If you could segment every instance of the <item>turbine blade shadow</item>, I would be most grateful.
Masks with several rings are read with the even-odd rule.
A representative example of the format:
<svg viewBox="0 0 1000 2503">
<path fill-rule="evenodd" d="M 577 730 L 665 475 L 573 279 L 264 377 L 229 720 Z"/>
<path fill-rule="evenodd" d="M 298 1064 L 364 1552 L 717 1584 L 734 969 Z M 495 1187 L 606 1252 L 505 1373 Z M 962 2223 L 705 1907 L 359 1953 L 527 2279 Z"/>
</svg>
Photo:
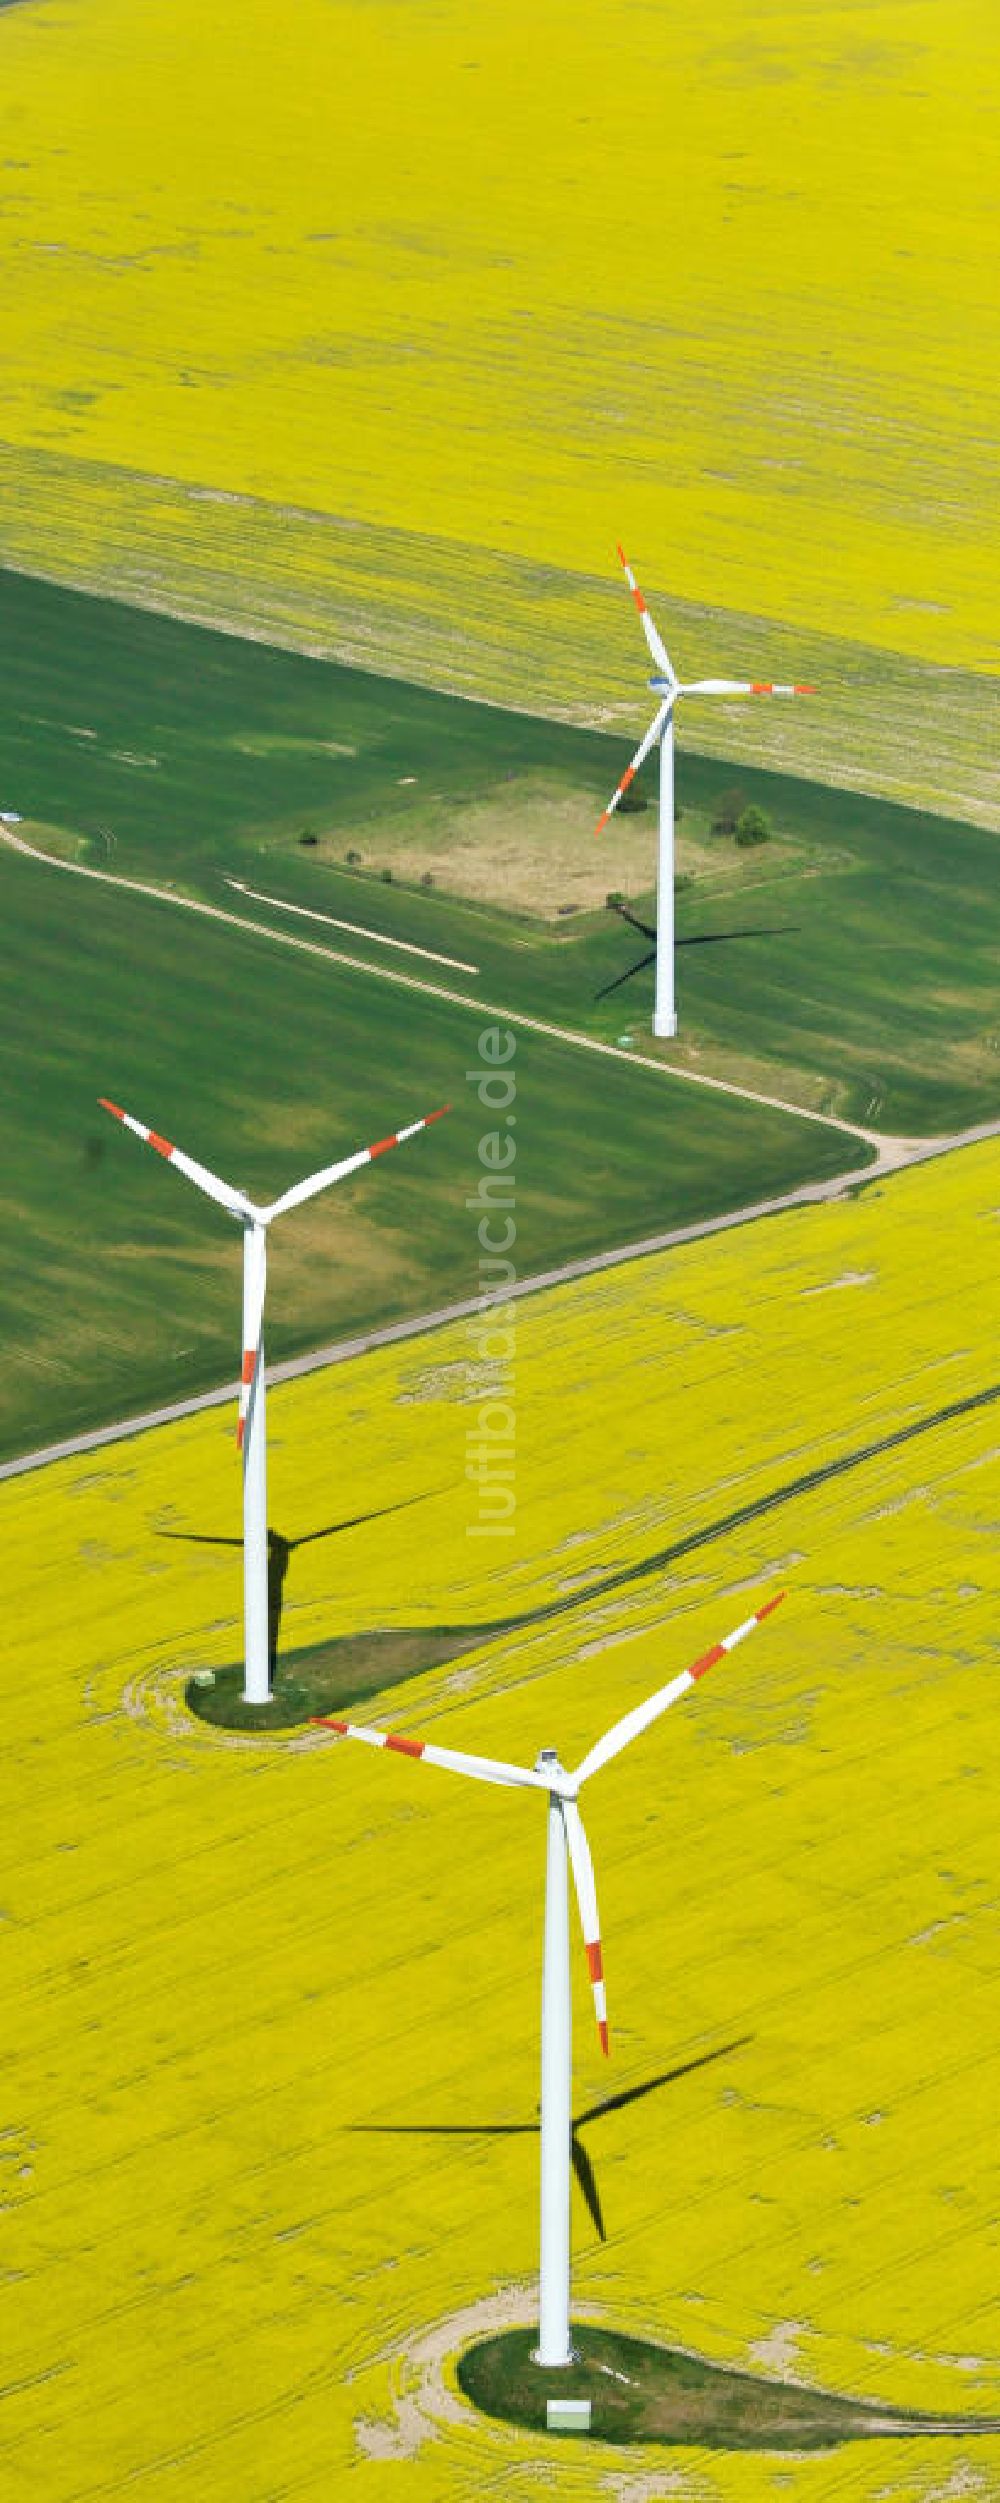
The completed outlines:
<svg viewBox="0 0 1000 2503">
<path fill-rule="evenodd" d="M 677 948 L 728 943 L 739 940 L 795 934 L 799 931 L 800 925 L 774 925 L 745 928 L 729 931 L 687 935 L 676 939 L 675 944 Z"/>
<path fill-rule="evenodd" d="M 768 925 L 675 937 L 675 949 L 697 947 L 763 937 L 794 934 L 801 925 Z M 652 952 L 594 993 L 595 1002 L 608 997 L 654 963 L 656 958 L 655 943 Z M 615 906 L 617 916 L 656 943 L 657 931 L 640 921 L 621 906 Z"/>
<path fill-rule="evenodd" d="M 645 937 L 655 942 L 657 935 L 655 926 L 648 925 L 634 914 L 621 902 L 612 907 L 619 918 L 627 923 Z"/>
<path fill-rule="evenodd" d="M 268 1529 L 269 1544 L 276 1546 L 283 1555 L 289 1555 L 304 1545 L 316 1542 L 385 1517 L 430 1499 L 434 1494 L 448 1490 L 439 1487 L 361 1514 L 347 1517 L 288 1541 L 272 1527 Z M 157 1531 L 158 1536 L 188 1543 L 201 1543 L 229 1546 L 242 1546 L 243 1538 L 215 1534 L 188 1532 L 178 1529 L 165 1528 Z"/>
<path fill-rule="evenodd" d="M 214 1546 L 242 1547 L 243 1543 L 242 1537 L 225 1536 L 202 1533 L 189 1533 L 179 1530 L 161 1529 L 156 1532 L 160 1537 L 189 1543 L 210 1544 Z"/>
<path fill-rule="evenodd" d="M 592 2221 L 600 2240 L 606 2242 L 607 2236 L 601 2203 L 593 2168 L 589 2156 L 578 2135 L 577 2125 L 573 2125 L 571 2136 L 571 2154 L 573 2170 Z"/>
<path fill-rule="evenodd" d="M 575 2130 L 579 2130 L 610 2113 L 624 2109 L 667 2085 L 672 2084 L 748 2045 L 754 2038 L 748 2034 L 699 2055 L 633 2087 L 621 2091 L 588 2108 L 574 2123 Z"/>
<path fill-rule="evenodd" d="M 693 2058 L 595 2104 L 571 2121 L 571 2154 L 573 2171 L 595 2230 L 602 2241 L 608 2240 L 605 2219 L 592 2161 L 580 2135 L 584 2128 L 604 2116 L 623 2109 L 748 2045 L 754 2038 L 750 2033 Z M 504 2137 L 519 2135 L 538 2135 L 539 2123 L 410 2123 L 345 2123 L 346 2133 L 399 2136 Z"/>
<path fill-rule="evenodd" d="M 635 963 L 622 974 L 596 991 L 594 997 L 596 1002 L 609 996 L 655 962 L 656 954 L 655 948 L 650 954 Z"/>
<path fill-rule="evenodd" d="M 515 2124 L 343 2124 L 347 2134 L 358 2134 L 478 2136 L 506 2136 L 523 2134 L 538 2135 L 538 2122 Z"/>
<path fill-rule="evenodd" d="M 272 1680 L 276 1670 L 278 1642 L 283 1611 L 285 1584 L 292 1556 L 302 1546 L 324 1540 L 421 1503 L 446 1490 L 437 1487 L 368 1512 L 340 1520 L 290 1540 L 272 1527 L 268 1526 L 268 1636 L 269 1660 Z M 161 1537 L 192 1543 L 241 1548 L 242 1538 L 169 1529 L 157 1532 Z"/>
</svg>

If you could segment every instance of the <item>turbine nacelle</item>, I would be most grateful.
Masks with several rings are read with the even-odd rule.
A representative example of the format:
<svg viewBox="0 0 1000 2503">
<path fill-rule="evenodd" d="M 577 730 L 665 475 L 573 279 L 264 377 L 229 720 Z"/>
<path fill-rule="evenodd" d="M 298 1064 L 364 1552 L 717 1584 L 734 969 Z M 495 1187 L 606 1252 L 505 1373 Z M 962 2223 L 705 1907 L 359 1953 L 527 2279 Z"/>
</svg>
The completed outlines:
<svg viewBox="0 0 1000 2503">
<path fill-rule="evenodd" d="M 564 1768 L 555 1749 L 545 1748 L 540 1751 L 533 1768 L 534 1772 L 544 1780 L 552 1795 L 565 1800 L 574 1801 L 578 1794 L 579 1784 L 577 1778 Z"/>
</svg>

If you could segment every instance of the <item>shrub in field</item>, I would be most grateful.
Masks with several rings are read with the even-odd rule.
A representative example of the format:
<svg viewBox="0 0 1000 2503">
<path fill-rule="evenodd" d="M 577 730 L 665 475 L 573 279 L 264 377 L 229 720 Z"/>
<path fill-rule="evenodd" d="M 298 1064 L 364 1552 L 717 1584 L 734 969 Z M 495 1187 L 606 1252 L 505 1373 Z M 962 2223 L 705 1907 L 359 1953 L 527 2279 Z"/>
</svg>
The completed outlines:
<svg viewBox="0 0 1000 2503">
<path fill-rule="evenodd" d="M 759 807 L 752 805 L 744 809 L 739 818 L 735 830 L 735 842 L 741 847 L 751 847 L 765 843 L 770 839 L 771 831 L 770 823 L 765 814 Z"/>
</svg>

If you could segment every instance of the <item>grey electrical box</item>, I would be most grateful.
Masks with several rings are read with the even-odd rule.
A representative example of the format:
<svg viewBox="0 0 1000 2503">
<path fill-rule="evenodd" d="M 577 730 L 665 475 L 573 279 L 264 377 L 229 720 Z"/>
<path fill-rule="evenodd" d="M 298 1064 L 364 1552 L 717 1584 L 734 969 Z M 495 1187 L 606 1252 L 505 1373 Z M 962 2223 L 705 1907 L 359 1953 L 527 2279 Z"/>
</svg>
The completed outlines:
<svg viewBox="0 0 1000 2503">
<path fill-rule="evenodd" d="M 591 2424 L 591 2400 L 583 2398 L 549 2397 L 546 2404 L 546 2423 L 548 2431 L 573 2432 L 589 2432 Z"/>
</svg>

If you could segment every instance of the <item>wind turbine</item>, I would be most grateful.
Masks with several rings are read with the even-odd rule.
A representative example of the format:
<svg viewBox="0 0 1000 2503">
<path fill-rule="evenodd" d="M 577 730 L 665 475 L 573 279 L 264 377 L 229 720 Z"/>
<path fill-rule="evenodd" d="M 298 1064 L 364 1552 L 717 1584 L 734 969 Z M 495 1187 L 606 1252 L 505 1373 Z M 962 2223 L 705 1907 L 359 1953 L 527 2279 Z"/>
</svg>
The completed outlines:
<svg viewBox="0 0 1000 2503">
<path fill-rule="evenodd" d="M 674 715 L 678 699 L 687 696 L 789 696 L 815 694 L 816 688 L 805 684 L 783 684 L 710 678 L 695 682 L 680 682 L 620 544 L 618 552 L 657 673 L 647 683 L 660 700 L 654 720 L 629 764 L 594 832 L 600 834 L 655 745 L 660 744 L 660 772 L 655 1000 L 652 1027 L 655 1036 L 668 1039 L 677 1033 L 674 979 Z"/>
<path fill-rule="evenodd" d="M 101 1106 L 162 1156 L 243 1226 L 243 1355 L 236 1440 L 243 1459 L 245 1670 L 243 1701 L 263 1705 L 271 1700 L 269 1645 L 268 1543 L 266 1464 L 266 1390 L 262 1330 L 265 1293 L 267 1233 L 273 1221 L 439 1120 L 449 1109 L 448 1105 L 349 1157 L 311 1174 L 269 1205 L 261 1206 L 108 1099 L 100 1098 Z"/>
<path fill-rule="evenodd" d="M 565 2367 L 573 2361 L 570 2328 L 570 2193 L 572 2154 L 571 2014 L 568 1909 L 568 1865 L 572 1869 L 602 2051 L 608 2055 L 609 2041 L 602 1950 L 593 1863 L 577 1800 L 583 1784 L 649 1726 L 780 1604 L 780 1592 L 675 1678 L 613 1725 L 585 1756 L 574 1772 L 566 1772 L 553 1749 L 542 1750 L 533 1769 L 461 1752 L 328 1716 L 316 1716 L 316 1724 L 344 1737 L 424 1761 L 494 1785 L 542 1790 L 548 1798 L 541 2035 L 541 2092 L 540 2313 L 536 2362 L 545 2367 Z"/>
</svg>

